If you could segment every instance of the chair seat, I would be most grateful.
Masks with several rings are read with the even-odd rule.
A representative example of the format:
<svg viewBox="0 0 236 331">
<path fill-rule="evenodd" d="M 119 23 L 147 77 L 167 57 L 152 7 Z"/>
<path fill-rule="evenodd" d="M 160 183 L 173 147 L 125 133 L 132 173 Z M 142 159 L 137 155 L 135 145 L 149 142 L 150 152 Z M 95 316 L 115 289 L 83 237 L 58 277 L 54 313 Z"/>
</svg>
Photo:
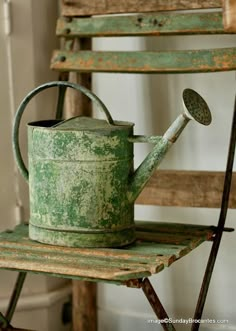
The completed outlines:
<svg viewBox="0 0 236 331">
<path fill-rule="evenodd" d="M 75 248 L 47 245 L 33 241 L 28 238 L 28 225 L 19 225 L 12 231 L 8 230 L 0 234 L 0 268 L 39 273 L 49 274 L 49 275 L 75 279 L 95 281 L 103 281 L 132 286 L 132 280 L 143 278 L 159 272 L 164 268 L 170 266 L 173 262 L 187 254 L 203 242 L 211 239 L 214 235 L 216 227 L 210 226 L 199 226 L 188 224 L 183 224 L 141 221 L 136 221 L 136 233 L 137 239 L 134 244 L 121 248 Z"/>
</svg>

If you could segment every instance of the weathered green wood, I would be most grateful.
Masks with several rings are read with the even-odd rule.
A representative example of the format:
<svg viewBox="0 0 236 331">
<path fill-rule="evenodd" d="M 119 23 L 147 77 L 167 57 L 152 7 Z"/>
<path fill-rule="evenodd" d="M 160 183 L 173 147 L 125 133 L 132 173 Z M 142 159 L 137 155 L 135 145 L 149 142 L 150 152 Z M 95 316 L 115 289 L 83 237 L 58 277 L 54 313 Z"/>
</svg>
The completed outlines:
<svg viewBox="0 0 236 331">
<path fill-rule="evenodd" d="M 136 231 L 139 232 L 139 231 L 144 232 L 155 232 L 168 234 L 169 233 L 173 233 L 188 236 L 186 235 L 195 236 L 200 236 L 203 234 L 208 234 L 209 228 L 211 227 L 201 225 L 191 224 L 187 223 L 187 224 L 178 223 L 160 222 L 140 221 L 136 221 Z M 212 226 L 212 230 L 214 231 L 215 226 Z"/>
<path fill-rule="evenodd" d="M 54 52 L 51 63 L 51 68 L 56 70 L 63 71 L 94 72 L 116 72 L 139 73 L 182 73 L 205 72 L 210 72 L 234 70 L 236 69 L 236 48 L 220 48 L 222 49 L 200 50 L 170 51 L 150 52 L 137 52 L 133 51 L 127 52 L 106 52 L 102 51 L 98 52 L 87 51 L 75 52 L 62 51 L 58 50 Z"/>
<path fill-rule="evenodd" d="M 214 34 L 225 33 L 223 25 L 222 12 L 212 12 L 210 13 L 201 13 L 187 14 L 183 13 L 171 14 L 162 13 L 133 15 L 125 16 L 82 18 L 78 18 L 74 17 L 69 20 L 65 16 L 58 19 L 56 32 L 58 36 L 71 37 L 79 36 L 82 37 L 118 36 L 134 36 L 149 35 L 156 36 L 160 35 L 191 34 Z"/>
<path fill-rule="evenodd" d="M 62 15 L 67 16 L 87 16 L 99 14 L 119 13 L 146 12 L 166 11 L 173 10 L 201 9 L 212 8 L 222 8 L 222 0 L 147 0 L 124 0 L 126 1 L 108 0 L 104 1 L 98 0 L 89 1 L 85 0 L 63 0 L 62 3 Z"/>
<path fill-rule="evenodd" d="M 211 238 L 215 231 L 214 227 L 167 223 L 137 222 L 137 233 L 138 239 L 134 244 L 121 248 L 99 248 L 95 249 L 83 248 L 74 248 L 55 246 L 42 244 L 29 240 L 28 235 L 28 225 L 20 225 L 13 231 L 7 231 L 0 234 L 0 268 L 33 272 L 74 279 L 81 279 L 95 281 L 104 281 L 118 283 L 123 283 L 133 279 L 141 278 L 158 272 L 170 265 L 176 260 L 188 253 L 203 242 Z M 171 237 L 170 244 L 166 241 Z M 154 240 L 150 241 L 150 234 Z M 169 231 L 165 233 L 164 227 Z M 171 240 L 174 235 L 176 240 Z M 162 230 L 159 234 L 159 228 Z"/>
</svg>

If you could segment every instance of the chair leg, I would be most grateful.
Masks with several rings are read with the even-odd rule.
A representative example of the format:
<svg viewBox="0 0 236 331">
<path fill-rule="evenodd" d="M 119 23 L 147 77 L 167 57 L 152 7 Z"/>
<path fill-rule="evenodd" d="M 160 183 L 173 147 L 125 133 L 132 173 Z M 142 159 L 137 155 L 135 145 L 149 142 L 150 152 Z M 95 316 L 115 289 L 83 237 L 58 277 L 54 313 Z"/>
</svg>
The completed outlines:
<svg viewBox="0 0 236 331">
<path fill-rule="evenodd" d="M 216 234 L 211 251 L 205 273 L 196 308 L 194 318 L 194 320 L 199 320 L 201 319 L 211 278 L 215 263 L 223 232 L 227 214 L 229 198 L 232 176 L 234 159 L 236 143 L 236 98 L 235 98 L 233 119 L 232 121 L 231 134 L 227 162 L 225 177 L 224 181 L 224 185 L 222 197 L 221 208 Z M 193 323 L 191 330 L 196 331 L 199 329 L 200 323 Z"/>
<path fill-rule="evenodd" d="M 8 321 L 0 311 L 0 330 L 3 330 L 1 329 L 9 326 L 9 322 Z"/>
<path fill-rule="evenodd" d="M 8 307 L 5 318 L 8 322 L 9 325 L 15 311 L 16 306 L 21 293 L 22 288 L 27 274 L 26 272 L 20 272 L 18 275 L 15 285 Z"/>
<path fill-rule="evenodd" d="M 205 272 L 200 292 L 195 312 L 194 317 L 193 319 L 196 321 L 201 319 L 206 299 L 213 270 L 215 263 L 221 237 L 219 239 L 214 241 L 213 244 L 207 266 Z M 193 323 L 191 329 L 191 331 L 198 331 L 200 326 L 200 323 Z"/>
<path fill-rule="evenodd" d="M 176 330 L 173 325 L 174 324 L 169 323 L 169 318 L 162 304 L 148 278 L 144 278 L 141 284 L 141 286 L 143 291 L 154 311 L 159 320 L 163 320 L 161 324 L 164 330 L 169 331 L 174 331 Z"/>
<path fill-rule="evenodd" d="M 30 330 L 15 328 L 10 324 L 12 318 L 15 311 L 16 306 L 21 293 L 22 288 L 27 274 L 26 272 L 20 272 L 18 275 L 12 295 L 9 304 L 6 315 L 6 318 L 0 311 L 0 330 L 3 331 L 33 331 L 31 330 Z"/>
</svg>

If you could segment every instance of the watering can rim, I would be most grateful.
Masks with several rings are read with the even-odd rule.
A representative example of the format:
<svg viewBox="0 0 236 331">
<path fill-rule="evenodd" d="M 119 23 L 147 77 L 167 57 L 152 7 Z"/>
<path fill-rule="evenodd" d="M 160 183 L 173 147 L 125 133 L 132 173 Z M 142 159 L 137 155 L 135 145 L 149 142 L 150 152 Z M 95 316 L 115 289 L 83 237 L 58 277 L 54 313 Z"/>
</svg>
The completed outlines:
<svg viewBox="0 0 236 331">
<path fill-rule="evenodd" d="M 115 120 L 113 124 L 108 123 L 106 120 L 93 118 L 85 116 L 77 116 L 64 120 L 53 120 L 53 119 L 38 121 L 31 122 L 27 124 L 27 126 L 36 128 L 44 130 L 59 131 L 57 132 L 64 131 L 92 131 L 94 132 L 103 130 L 104 131 L 109 130 L 107 131 L 120 130 L 126 130 L 132 128 L 134 125 L 134 123 L 125 121 L 121 121 Z M 71 122 L 74 121 L 71 126 L 66 125 Z"/>
</svg>

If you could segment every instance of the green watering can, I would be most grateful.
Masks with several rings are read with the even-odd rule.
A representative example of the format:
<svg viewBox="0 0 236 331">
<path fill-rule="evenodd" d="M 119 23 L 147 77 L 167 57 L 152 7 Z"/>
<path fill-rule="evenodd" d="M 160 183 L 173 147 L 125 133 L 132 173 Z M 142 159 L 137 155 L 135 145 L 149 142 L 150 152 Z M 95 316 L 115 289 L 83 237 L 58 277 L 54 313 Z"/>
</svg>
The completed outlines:
<svg viewBox="0 0 236 331">
<path fill-rule="evenodd" d="M 135 239 L 134 208 L 134 202 L 170 147 L 176 140 L 190 119 L 194 119 L 203 125 L 209 125 L 211 121 L 211 115 L 207 105 L 200 95 L 189 88 L 183 91 L 184 111 L 174 122 L 163 136 L 156 136 L 150 137 L 133 135 L 133 123 L 114 121 L 106 107 L 96 95 L 80 85 L 68 82 L 51 82 L 40 86 L 28 94 L 18 108 L 15 119 L 13 134 L 13 145 L 15 157 L 19 168 L 24 178 L 29 181 L 30 199 L 30 210 L 29 237 L 34 240 L 49 244 L 76 247 L 118 247 L 132 243 Z M 28 123 L 28 147 L 29 173 L 24 164 L 19 147 L 19 128 L 22 115 L 29 101 L 42 90 L 57 86 L 64 89 L 68 87 L 81 91 L 95 103 L 100 111 L 105 115 L 106 119 L 102 120 L 81 116 L 65 120 L 51 120 Z M 149 142 L 154 143 L 154 148 L 135 172 L 133 168 L 133 142 Z"/>
</svg>

